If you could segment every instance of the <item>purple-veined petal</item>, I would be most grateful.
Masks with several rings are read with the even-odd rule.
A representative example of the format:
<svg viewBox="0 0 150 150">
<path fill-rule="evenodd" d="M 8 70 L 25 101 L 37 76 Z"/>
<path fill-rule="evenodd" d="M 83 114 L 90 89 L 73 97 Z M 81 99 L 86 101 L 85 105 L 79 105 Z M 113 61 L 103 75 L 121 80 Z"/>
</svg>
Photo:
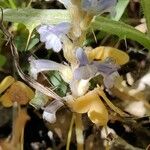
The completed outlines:
<svg viewBox="0 0 150 150">
<path fill-rule="evenodd" d="M 51 113 L 53 113 L 57 111 L 58 109 L 64 105 L 60 100 L 53 100 L 49 105 L 44 108 L 44 111 Z"/>
<path fill-rule="evenodd" d="M 76 51 L 76 57 L 79 61 L 79 65 L 82 66 L 89 64 L 88 59 L 85 53 L 82 48 L 78 48 Z"/>
<path fill-rule="evenodd" d="M 40 34 L 44 32 L 47 32 L 47 25 L 43 25 L 38 27 L 37 28 L 37 32 Z"/>
<path fill-rule="evenodd" d="M 82 4 L 81 5 L 83 10 L 86 11 L 87 11 L 94 14 L 101 14 L 105 12 L 111 12 L 112 10 L 115 6 L 117 2 L 117 0 L 82 0 Z"/>
<path fill-rule="evenodd" d="M 42 42 L 46 42 L 46 40 L 48 33 L 44 34 L 41 34 L 40 37 L 40 41 Z"/>
<path fill-rule="evenodd" d="M 37 31 L 40 35 L 40 41 L 42 42 L 46 42 L 46 39 L 49 34 L 51 30 L 52 27 L 53 29 L 53 26 L 49 25 L 42 25 L 36 29 L 38 30 Z"/>
<path fill-rule="evenodd" d="M 117 71 L 119 67 L 120 66 L 115 65 L 117 64 L 113 64 L 102 62 L 104 63 L 96 61 L 95 61 L 92 63 L 96 66 L 99 73 L 102 74 L 108 75 L 112 73 Z"/>
<path fill-rule="evenodd" d="M 62 48 L 62 44 L 59 38 L 54 34 L 49 34 L 46 39 L 46 44 L 45 45 L 46 49 L 51 49 L 52 48 L 55 52 L 59 52 Z"/>
<path fill-rule="evenodd" d="M 40 59 L 36 60 L 31 58 L 30 61 L 30 75 L 35 79 L 37 79 L 38 72 L 39 73 L 43 71 L 53 71 L 51 70 L 59 71 L 61 76 L 62 77 L 64 81 L 68 83 L 72 78 L 72 71 L 70 67 L 69 66 L 58 63 L 57 63 L 53 61 L 42 59 Z"/>
<path fill-rule="evenodd" d="M 119 76 L 118 72 L 117 72 L 119 68 L 119 66 L 111 62 L 113 61 L 110 59 L 105 60 L 107 61 L 102 62 L 94 61 L 93 63 L 97 68 L 99 73 L 104 77 L 103 82 L 104 82 L 104 86 L 108 89 L 112 88 L 114 84 L 114 81 L 117 76 Z"/>
<path fill-rule="evenodd" d="M 37 32 L 40 34 L 41 34 L 45 33 L 49 31 L 49 25 L 41 25 L 41 26 L 37 28 Z"/>
<path fill-rule="evenodd" d="M 34 77 L 35 79 L 37 78 L 37 74 L 40 72 L 45 71 L 56 70 L 58 71 L 65 67 L 64 65 L 57 63 L 53 61 L 41 59 L 36 60 L 34 59 L 35 60 L 30 60 L 30 75 Z"/>
<path fill-rule="evenodd" d="M 40 35 L 40 40 L 41 42 L 45 42 L 46 46 L 45 45 L 46 49 L 50 49 L 52 48 L 55 52 L 59 52 L 62 48 L 62 42 L 61 44 L 62 37 L 66 35 L 69 31 L 71 27 L 70 23 L 66 22 L 63 22 L 59 24 L 54 26 L 52 25 L 42 25 L 38 28 L 37 29 L 37 30 Z"/>
<path fill-rule="evenodd" d="M 54 28 L 51 30 L 58 35 L 61 34 L 67 34 L 69 31 L 71 27 L 71 24 L 67 22 L 63 22 L 59 24 L 58 23 L 55 27 L 54 25 Z"/>
<path fill-rule="evenodd" d="M 52 101 L 49 105 L 44 108 L 43 117 L 43 119 L 47 120 L 48 122 L 52 123 L 56 122 L 56 114 L 57 110 L 63 106 L 64 104 L 58 100 L 53 100 L 55 101 Z"/>
<path fill-rule="evenodd" d="M 75 80 L 79 80 L 84 79 L 85 80 L 91 78 L 95 76 L 97 72 L 97 68 L 93 65 L 85 65 L 87 66 L 82 66 L 76 69 L 75 70 L 73 74 L 73 76 Z"/>
<path fill-rule="evenodd" d="M 82 48 L 81 49 L 80 47 L 76 49 L 76 58 L 78 59 L 79 63 L 79 67 L 74 70 L 73 76 L 75 80 L 79 80 L 83 79 L 85 80 L 95 76 L 96 72 L 97 74 L 97 70 L 96 66 L 92 65 L 90 65 L 87 57 L 85 52 L 84 52 Z"/>
<path fill-rule="evenodd" d="M 120 74 L 116 71 L 117 72 L 114 72 L 111 74 L 107 76 L 104 75 L 104 80 L 103 78 L 104 84 L 104 85 L 107 89 L 111 89 L 113 86 L 115 82 L 115 80 L 119 75 Z"/>
</svg>

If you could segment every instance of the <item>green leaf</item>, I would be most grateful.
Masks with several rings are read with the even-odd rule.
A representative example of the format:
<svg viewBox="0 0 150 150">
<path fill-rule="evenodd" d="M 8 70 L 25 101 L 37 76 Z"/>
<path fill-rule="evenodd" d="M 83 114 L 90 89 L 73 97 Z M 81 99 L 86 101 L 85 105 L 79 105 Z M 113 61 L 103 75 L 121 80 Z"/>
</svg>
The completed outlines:
<svg viewBox="0 0 150 150">
<path fill-rule="evenodd" d="M 56 71 L 52 71 L 50 75 L 49 73 L 50 77 L 49 75 L 51 83 L 53 84 L 56 89 L 55 88 L 55 92 L 61 96 L 65 96 L 67 92 L 67 90 L 68 88 L 66 83 L 64 82 L 59 74 L 60 73 Z"/>
<path fill-rule="evenodd" d="M 54 9 L 50 10 L 46 10 L 26 8 L 27 9 L 4 9 L 4 21 L 14 22 L 23 23 L 29 29 L 29 33 L 30 32 L 37 26 L 41 24 L 57 24 L 61 22 L 68 21 L 70 22 L 70 18 L 69 13 L 67 10 L 56 10 Z M 97 30 L 101 30 L 118 36 L 123 39 L 126 38 L 139 42 L 141 44 L 146 48 L 150 49 L 150 37 L 149 37 L 143 33 L 137 30 L 133 27 L 122 22 L 114 21 L 111 20 L 107 18 L 101 17 L 96 17 L 96 19 L 91 23 L 91 27 Z"/>
<path fill-rule="evenodd" d="M 90 28 L 97 30 L 101 30 L 111 34 L 116 35 L 122 39 L 123 39 L 127 38 L 138 42 L 146 48 L 150 49 L 150 37 L 149 37 L 143 33 L 137 30 L 133 27 L 124 23 L 123 22 L 110 20 L 110 19 L 99 16 L 100 17 L 96 17 L 91 24 Z"/>
<path fill-rule="evenodd" d="M 4 8 L 4 7 L 7 8 L 5 7 L 10 7 L 8 3 L 7 4 L 6 0 L 0 0 L 0 6 Z"/>
<path fill-rule="evenodd" d="M 0 67 L 2 67 L 6 62 L 6 57 L 2 55 L 0 55 Z"/>
<path fill-rule="evenodd" d="M 51 10 L 43 9 L 39 9 L 26 8 L 22 9 L 4 9 L 3 12 L 4 16 L 3 17 L 4 21 L 19 23 L 24 24 L 29 31 L 28 42 L 27 40 L 26 46 L 21 44 L 23 43 L 18 39 L 17 38 L 18 46 L 19 46 L 26 50 L 32 47 L 32 46 L 28 48 L 29 40 L 35 27 L 42 24 L 57 24 L 61 22 L 68 21 L 70 21 L 69 13 L 65 10 L 54 10 L 56 9 Z M 38 41 L 34 41 L 34 43 L 36 42 Z"/>
<path fill-rule="evenodd" d="M 149 36 L 150 34 L 150 0 L 141 0 L 142 7 L 144 12 L 144 16 L 145 16 L 148 30 Z"/>
<path fill-rule="evenodd" d="M 29 32 L 25 26 L 26 25 L 21 24 L 17 24 L 16 31 L 16 36 L 14 37 L 14 41 L 16 46 L 19 51 L 24 51 L 26 44 Z"/>
<path fill-rule="evenodd" d="M 32 38 L 29 44 L 28 49 L 29 50 L 33 48 L 39 41 L 39 39 L 35 37 L 33 38 Z"/>
<path fill-rule="evenodd" d="M 115 17 L 111 18 L 114 19 L 112 20 L 119 21 L 123 14 L 126 8 L 129 3 L 129 0 L 119 0 L 116 7 L 116 13 Z"/>
<path fill-rule="evenodd" d="M 9 4 L 10 4 L 11 8 L 15 9 L 16 7 L 16 5 L 14 0 L 8 0 Z"/>
<path fill-rule="evenodd" d="M 68 21 L 70 20 L 69 13 L 65 10 L 58 10 L 52 9 L 54 10 L 34 9 L 30 8 L 27 8 L 23 9 L 5 9 L 3 10 L 4 14 L 4 21 L 15 22 L 24 24 L 28 29 L 28 30 L 32 31 L 33 29 L 39 25 L 44 24 L 57 24 L 61 22 Z"/>
</svg>

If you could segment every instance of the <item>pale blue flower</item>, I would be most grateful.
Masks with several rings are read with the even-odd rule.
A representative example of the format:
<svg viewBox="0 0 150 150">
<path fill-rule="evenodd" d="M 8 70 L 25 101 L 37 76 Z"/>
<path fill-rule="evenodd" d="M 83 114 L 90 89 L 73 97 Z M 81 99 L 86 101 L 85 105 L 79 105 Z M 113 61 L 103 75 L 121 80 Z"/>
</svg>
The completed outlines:
<svg viewBox="0 0 150 150">
<path fill-rule="evenodd" d="M 31 76 L 35 79 L 37 79 L 38 73 L 47 71 L 59 71 L 61 76 L 65 82 L 69 82 L 72 77 L 72 73 L 71 69 L 68 65 L 64 65 L 50 60 L 42 59 L 37 59 L 37 60 L 30 58 L 30 72 L 29 72 Z"/>
<path fill-rule="evenodd" d="M 82 9 L 85 11 L 89 12 L 93 14 L 103 14 L 105 12 L 110 12 L 112 13 L 114 7 L 116 6 L 117 0 L 82 0 L 81 5 Z"/>
<path fill-rule="evenodd" d="M 62 22 L 64 23 L 61 23 L 55 26 L 53 25 L 41 25 L 37 30 L 40 35 L 40 41 L 45 43 L 46 50 L 47 49 L 53 49 L 55 52 L 59 52 L 62 48 L 62 37 L 68 33 L 69 32 L 71 25 L 70 27 L 70 23 L 66 22 Z"/>
<path fill-rule="evenodd" d="M 64 105 L 61 101 L 57 100 L 53 100 L 49 105 L 44 108 L 43 116 L 43 120 L 44 119 L 50 123 L 55 123 L 56 121 L 56 113 L 58 109 L 59 109 Z"/>
<path fill-rule="evenodd" d="M 89 62 L 87 57 L 85 53 L 82 48 L 78 48 L 76 51 L 76 58 L 78 59 L 79 63 L 79 67 L 75 69 L 74 74 L 73 72 L 73 76 L 75 80 L 79 80 L 83 79 L 86 80 L 90 78 L 93 78 L 95 75 L 100 74 L 104 77 L 104 83 L 105 87 L 109 89 L 110 88 L 113 86 L 114 81 L 115 77 L 119 75 L 117 71 L 119 67 L 115 64 L 113 64 L 108 61 L 101 62 L 99 61 L 95 61 Z"/>
<path fill-rule="evenodd" d="M 89 62 L 87 57 L 82 48 L 78 48 L 76 51 L 76 58 L 78 59 L 79 63 L 79 67 L 75 69 L 74 74 L 73 72 L 74 79 L 79 80 L 83 79 L 86 80 L 95 76 L 98 71 L 96 66 L 92 63 Z"/>
</svg>

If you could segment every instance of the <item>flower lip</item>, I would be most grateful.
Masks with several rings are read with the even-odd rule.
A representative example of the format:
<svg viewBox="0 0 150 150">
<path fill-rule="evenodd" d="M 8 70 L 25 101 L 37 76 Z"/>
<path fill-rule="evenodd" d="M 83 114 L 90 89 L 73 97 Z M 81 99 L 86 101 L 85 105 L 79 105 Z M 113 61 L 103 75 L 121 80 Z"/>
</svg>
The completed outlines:
<svg viewBox="0 0 150 150">
<path fill-rule="evenodd" d="M 78 80 L 83 79 L 85 80 L 95 76 L 96 72 L 97 74 L 97 70 L 96 66 L 95 66 L 91 63 L 89 62 L 87 57 L 85 53 L 82 48 L 78 48 L 76 51 L 76 58 L 78 59 L 79 63 L 79 67 L 75 69 L 74 74 L 74 79 Z"/>
<path fill-rule="evenodd" d="M 37 28 L 37 30 L 40 35 L 40 40 L 41 42 L 45 42 L 46 48 L 46 49 L 50 49 L 52 48 L 55 52 L 59 52 L 62 48 L 62 37 L 66 35 L 69 31 L 71 27 L 70 23 L 66 22 L 61 22 L 63 23 L 58 24 L 54 26 L 55 25 L 41 25 L 41 26 Z"/>
<path fill-rule="evenodd" d="M 76 53 L 76 58 L 78 59 L 80 67 L 81 66 L 83 66 L 89 64 L 88 58 L 87 57 L 82 48 L 78 47 L 80 48 L 77 48 Z"/>
<path fill-rule="evenodd" d="M 100 71 L 100 74 L 110 75 L 111 74 L 114 72 L 116 72 L 119 68 L 119 66 L 115 64 L 110 63 L 105 61 L 103 62 L 95 61 L 93 62 L 94 66 L 96 66 L 98 70 L 99 73 Z"/>
<path fill-rule="evenodd" d="M 95 76 L 98 71 L 96 67 L 93 65 L 84 65 L 86 66 L 81 66 L 75 69 L 74 73 L 73 76 L 74 74 L 74 79 L 79 80 L 83 79 L 86 80 L 91 78 Z"/>
<path fill-rule="evenodd" d="M 44 119 L 51 123 L 55 123 L 56 121 L 56 114 L 57 110 L 63 106 L 64 105 L 61 101 L 57 100 L 53 100 L 49 105 L 44 108 L 43 117 Z"/>
</svg>

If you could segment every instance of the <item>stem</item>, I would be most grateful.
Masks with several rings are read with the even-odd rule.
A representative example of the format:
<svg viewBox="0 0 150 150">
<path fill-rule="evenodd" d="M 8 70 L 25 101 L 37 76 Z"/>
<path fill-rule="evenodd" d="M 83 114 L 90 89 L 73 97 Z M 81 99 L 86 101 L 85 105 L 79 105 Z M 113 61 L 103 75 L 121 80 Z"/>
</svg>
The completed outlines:
<svg viewBox="0 0 150 150">
<path fill-rule="evenodd" d="M 21 150 L 24 150 L 24 128 L 22 129 L 21 138 L 21 143 L 20 141 L 21 146 L 20 144 Z"/>
<path fill-rule="evenodd" d="M 27 6 L 27 8 L 31 6 L 32 0 L 30 0 Z"/>
<path fill-rule="evenodd" d="M 29 50 L 28 49 L 29 43 L 32 35 L 32 31 L 34 30 L 29 30 L 29 33 L 26 45 L 25 51 Z"/>
<path fill-rule="evenodd" d="M 72 133 L 74 123 L 75 117 L 74 113 L 72 116 L 72 117 L 69 130 L 68 133 L 67 142 L 66 146 L 66 150 L 69 150 L 70 149 L 70 145 Z"/>
<path fill-rule="evenodd" d="M 76 112 L 75 117 L 75 124 L 76 126 L 75 130 L 76 134 L 77 146 L 77 150 L 83 150 L 84 141 L 83 132 L 83 126 L 82 121 L 81 114 L 77 114 Z"/>
<path fill-rule="evenodd" d="M 107 139 L 106 143 L 107 141 L 106 146 L 106 150 L 109 150 L 110 149 L 109 142 Z M 108 137 L 108 131 L 107 126 L 104 126 L 105 132 Z"/>
</svg>

